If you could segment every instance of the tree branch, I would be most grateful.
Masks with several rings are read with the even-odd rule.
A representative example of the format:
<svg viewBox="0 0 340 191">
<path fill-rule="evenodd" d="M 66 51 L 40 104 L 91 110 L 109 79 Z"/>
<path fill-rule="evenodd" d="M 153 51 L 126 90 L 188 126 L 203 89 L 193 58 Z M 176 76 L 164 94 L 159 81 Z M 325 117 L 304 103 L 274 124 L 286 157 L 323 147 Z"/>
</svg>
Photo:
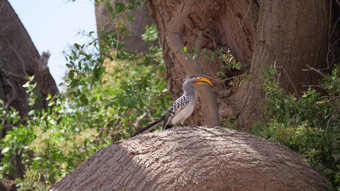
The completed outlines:
<svg viewBox="0 0 340 191">
<path fill-rule="evenodd" d="M 143 190 L 327 190 L 324 179 L 295 153 L 286 147 L 246 133 L 215 126 L 211 128 L 200 126 L 202 127 L 183 127 L 146 134 L 115 143 L 97 152 L 71 173 L 49 189 L 50 191 L 77 190 L 132 190 L 136 191 Z"/>
<path fill-rule="evenodd" d="M 181 34 L 181 30 L 189 14 L 194 3 L 194 0 L 186 0 L 181 3 L 177 11 L 169 23 L 167 35 L 166 39 L 168 43 L 170 49 L 172 50 L 180 64 L 184 69 L 185 73 L 188 75 L 204 75 L 204 73 L 197 61 L 190 57 L 188 59 L 187 54 L 183 52 L 184 48 L 184 45 Z M 219 125 L 218 109 L 215 97 L 210 87 L 206 86 L 197 88 L 199 93 L 198 97 L 202 100 L 205 100 L 200 103 L 204 106 L 201 107 L 204 108 L 204 115 L 207 119 L 204 123 L 211 125 Z"/>
</svg>

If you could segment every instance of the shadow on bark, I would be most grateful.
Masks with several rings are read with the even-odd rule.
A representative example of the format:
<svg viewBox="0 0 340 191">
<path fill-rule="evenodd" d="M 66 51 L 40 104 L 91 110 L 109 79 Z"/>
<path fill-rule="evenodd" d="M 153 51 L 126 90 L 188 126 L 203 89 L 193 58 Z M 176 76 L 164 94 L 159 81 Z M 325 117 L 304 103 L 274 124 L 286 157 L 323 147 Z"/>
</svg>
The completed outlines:
<svg viewBox="0 0 340 191">
<path fill-rule="evenodd" d="M 219 127 L 205 127 L 184 127 L 163 131 L 159 131 L 117 142 L 101 150 L 87 160 L 74 171 L 51 188 L 50 190 L 158 190 L 310 190 L 326 190 L 324 179 L 295 153 L 286 147 L 246 133 Z"/>
</svg>

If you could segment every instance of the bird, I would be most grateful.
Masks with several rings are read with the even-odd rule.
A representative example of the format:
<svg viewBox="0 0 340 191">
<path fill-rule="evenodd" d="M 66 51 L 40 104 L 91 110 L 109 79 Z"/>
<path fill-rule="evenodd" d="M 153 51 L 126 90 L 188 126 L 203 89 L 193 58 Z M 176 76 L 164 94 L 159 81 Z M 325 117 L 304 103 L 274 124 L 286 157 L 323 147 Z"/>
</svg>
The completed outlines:
<svg viewBox="0 0 340 191">
<path fill-rule="evenodd" d="M 195 105 L 195 85 L 203 84 L 206 85 L 210 86 L 212 89 L 213 85 L 213 84 L 208 78 L 199 76 L 192 75 L 184 78 L 183 81 L 182 86 L 183 94 L 173 102 L 167 111 L 161 118 L 154 122 L 148 125 L 139 131 L 135 133 L 132 137 L 133 137 L 146 131 L 149 131 L 155 128 L 156 125 L 163 121 L 163 124 L 162 129 L 168 129 L 175 125 L 179 124 L 183 124 L 186 119 L 191 115 L 194 109 Z"/>
</svg>

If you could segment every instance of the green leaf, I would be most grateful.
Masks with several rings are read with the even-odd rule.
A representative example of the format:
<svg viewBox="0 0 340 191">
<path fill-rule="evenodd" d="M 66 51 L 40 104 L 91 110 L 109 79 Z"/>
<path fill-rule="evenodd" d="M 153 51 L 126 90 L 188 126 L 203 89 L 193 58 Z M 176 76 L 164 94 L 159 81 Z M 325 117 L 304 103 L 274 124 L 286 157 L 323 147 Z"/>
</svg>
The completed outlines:
<svg viewBox="0 0 340 191">
<path fill-rule="evenodd" d="M 2 154 L 4 154 L 8 152 L 10 150 L 8 149 L 10 148 L 6 147 L 2 149 Z"/>
<path fill-rule="evenodd" d="M 128 21 L 132 21 L 131 22 L 135 20 L 135 17 L 133 16 L 127 16 Z"/>
<path fill-rule="evenodd" d="M 116 1 L 115 4 L 116 9 L 117 13 L 121 13 L 125 8 L 125 5 L 122 3 L 118 1 Z"/>
<path fill-rule="evenodd" d="M 75 42 L 74 47 L 79 50 L 80 49 L 80 45 L 76 43 Z"/>
<path fill-rule="evenodd" d="M 187 48 L 188 47 L 184 46 L 183 51 L 185 54 L 187 52 Z"/>
<path fill-rule="evenodd" d="M 114 11 L 113 7 L 111 6 L 110 2 L 107 2 L 106 5 L 107 9 L 111 12 L 109 13 L 113 13 Z"/>
<path fill-rule="evenodd" d="M 35 111 L 34 110 L 30 110 L 27 115 L 30 116 L 34 115 Z"/>
</svg>

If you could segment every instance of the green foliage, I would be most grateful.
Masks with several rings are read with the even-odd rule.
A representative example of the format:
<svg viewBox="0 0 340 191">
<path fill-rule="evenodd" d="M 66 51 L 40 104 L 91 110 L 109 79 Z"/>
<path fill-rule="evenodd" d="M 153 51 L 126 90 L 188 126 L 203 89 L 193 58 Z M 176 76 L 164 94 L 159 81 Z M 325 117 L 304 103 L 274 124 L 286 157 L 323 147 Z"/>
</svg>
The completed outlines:
<svg viewBox="0 0 340 191">
<path fill-rule="evenodd" d="M 10 175 L 17 177 L 16 166 L 21 165 L 25 166 L 24 179 L 17 178 L 16 183 L 19 190 L 45 190 L 78 166 L 87 158 L 93 155 L 97 150 L 106 146 L 115 141 L 129 137 L 137 130 L 152 121 L 161 116 L 169 105 L 171 100 L 166 87 L 165 72 L 162 57 L 162 51 L 159 47 L 158 31 L 154 25 L 147 26 L 143 39 L 149 43 L 151 49 L 146 53 L 136 53 L 124 49 L 124 43 L 120 39 L 127 31 L 124 27 L 124 23 L 120 23 L 118 33 L 103 32 L 100 38 L 100 53 L 98 42 L 93 36 L 93 31 L 88 35 L 90 42 L 86 44 L 76 44 L 68 51 L 64 52 L 67 63 L 68 71 L 62 84 L 63 92 L 55 97 L 48 96 L 49 106 L 48 111 L 36 109 L 38 99 L 37 90 L 32 78 L 24 86 L 27 90 L 30 109 L 27 116 L 21 118 L 15 108 L 8 108 L 0 101 L 0 117 L 3 123 L 12 124 L 12 128 L 0 142 L 3 157 L 0 163 L 0 179 Z M 139 5 L 141 1 L 129 1 L 126 5 L 116 1 L 116 10 L 112 8 L 112 17 L 118 22 L 122 20 L 127 21 L 123 17 L 124 13 Z M 127 15 L 127 20 L 134 20 Z"/>
<path fill-rule="evenodd" d="M 218 73 L 218 75 L 225 76 L 225 73 L 223 71 L 227 69 L 228 70 L 234 69 L 239 70 L 241 70 L 241 64 L 235 60 L 231 53 L 230 49 L 229 51 L 228 49 L 226 53 L 223 53 L 223 49 L 219 49 L 215 51 L 219 58 L 225 64 L 221 66 L 221 72 Z"/>
<path fill-rule="evenodd" d="M 225 71 L 228 70 L 233 70 L 240 71 L 242 66 L 241 63 L 237 62 L 233 56 L 230 50 L 224 51 L 223 48 L 212 51 L 208 50 L 204 48 L 199 50 L 197 50 L 194 48 L 189 48 L 185 46 L 182 51 L 182 52 L 186 54 L 186 59 L 195 59 L 199 56 L 203 58 L 203 62 L 205 63 L 215 61 L 215 59 L 217 59 L 223 63 L 220 68 L 221 70 L 216 74 L 223 77 L 227 77 Z"/>
<path fill-rule="evenodd" d="M 3 157 L 1 161 L 0 175 L 2 179 L 6 174 L 13 175 L 17 174 L 14 167 L 21 165 L 25 165 L 25 174 L 23 180 L 17 179 L 17 186 L 22 190 L 36 189 L 41 190 L 46 190 L 46 188 L 64 176 L 71 170 L 72 170 L 88 157 L 92 155 L 94 151 L 106 145 L 103 141 L 98 141 L 98 133 L 96 129 L 82 129 L 80 122 L 76 110 L 72 113 L 69 107 L 66 103 L 65 98 L 60 97 L 50 98 L 49 104 L 55 106 L 46 111 L 40 111 L 34 108 L 36 100 L 34 94 L 36 85 L 31 80 L 23 86 L 27 88 L 27 94 L 31 96 L 28 98 L 31 109 L 26 117 L 21 118 L 22 123 L 14 124 L 12 128 L 1 141 Z M 17 112 L 13 112 L 13 114 L 4 119 L 10 122 L 13 118 L 17 118 Z M 12 107 L 11 111 L 16 111 Z"/>
<path fill-rule="evenodd" d="M 33 131 L 30 126 L 26 128 L 26 126 L 20 123 L 17 127 L 13 127 L 12 131 L 8 131 L 6 136 L 0 142 L 1 147 L 2 149 L 1 154 L 2 152 L 3 157 L 1 161 L 2 164 L 0 168 L 0 178 L 3 179 L 5 174 L 16 174 L 15 167 L 17 160 L 12 160 L 19 157 L 22 159 L 22 163 L 25 164 L 29 163 L 29 158 L 27 151 L 28 147 L 27 146 L 36 136 L 31 132 Z M 6 123 L 16 124 L 20 121 L 20 117 L 19 112 L 12 108 L 7 111 L 6 107 L 1 100 L 1 107 L 0 107 L 2 122 L 1 128 Z M 34 106 L 37 97 L 34 91 L 36 84 L 31 84 L 34 78 L 30 77 L 28 82 L 22 86 L 27 87 L 27 92 L 29 96 L 28 101 L 30 107 Z M 37 110 L 33 109 L 28 112 L 28 116 L 32 116 Z"/>
<path fill-rule="evenodd" d="M 154 24 L 152 25 L 149 26 L 149 25 L 146 26 L 146 30 L 144 34 L 142 35 L 142 39 L 146 42 L 150 43 L 154 42 L 158 40 L 158 31 L 155 25 Z"/>
<path fill-rule="evenodd" d="M 265 111 L 266 121 L 262 121 L 253 129 L 253 133 L 264 137 L 271 140 L 285 145 L 297 152 L 314 168 L 325 175 L 329 181 L 329 189 L 339 190 L 340 174 L 340 119 L 340 107 L 339 90 L 340 78 L 337 66 L 330 75 L 326 75 L 324 80 L 321 84 L 321 86 L 327 94 L 323 95 L 315 90 L 310 88 L 299 98 L 287 93 L 280 88 L 275 78 L 275 71 L 271 70 L 268 72 L 267 77 L 263 85 L 266 93 L 266 107 Z"/>
</svg>

